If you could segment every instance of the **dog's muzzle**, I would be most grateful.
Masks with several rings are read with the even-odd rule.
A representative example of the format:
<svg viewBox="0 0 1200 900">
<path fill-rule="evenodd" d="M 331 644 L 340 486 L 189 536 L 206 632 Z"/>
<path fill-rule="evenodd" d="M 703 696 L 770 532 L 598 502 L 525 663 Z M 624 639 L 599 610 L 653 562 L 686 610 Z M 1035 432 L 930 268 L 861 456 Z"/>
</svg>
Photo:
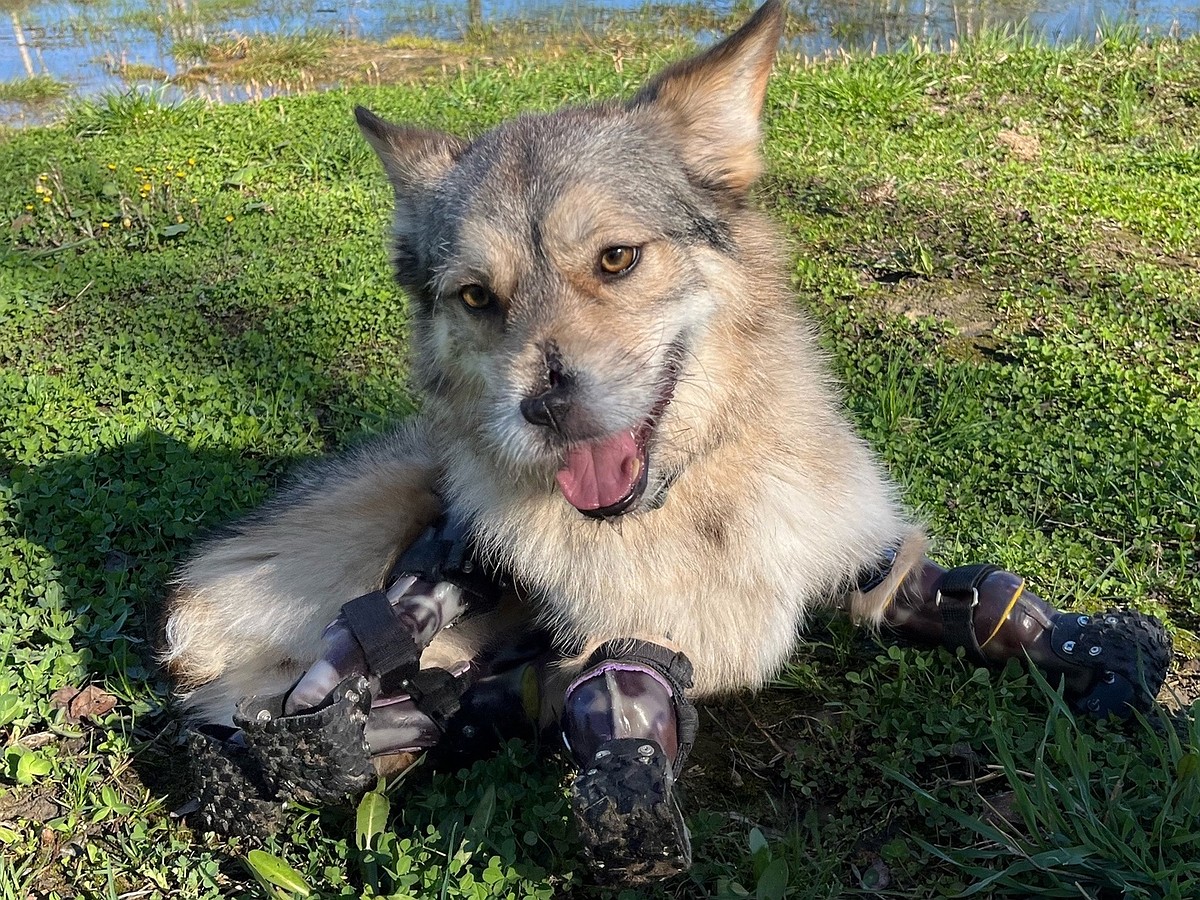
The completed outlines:
<svg viewBox="0 0 1200 900">
<path fill-rule="evenodd" d="M 672 401 L 681 370 L 684 351 L 682 344 L 676 343 L 671 346 L 661 373 L 655 402 L 648 416 L 633 429 L 613 434 L 598 440 L 576 443 L 567 448 L 563 465 L 556 474 L 556 481 L 566 500 L 584 515 L 593 518 L 611 518 L 625 514 L 638 505 L 649 483 L 650 446 L 658 425 Z"/>
</svg>

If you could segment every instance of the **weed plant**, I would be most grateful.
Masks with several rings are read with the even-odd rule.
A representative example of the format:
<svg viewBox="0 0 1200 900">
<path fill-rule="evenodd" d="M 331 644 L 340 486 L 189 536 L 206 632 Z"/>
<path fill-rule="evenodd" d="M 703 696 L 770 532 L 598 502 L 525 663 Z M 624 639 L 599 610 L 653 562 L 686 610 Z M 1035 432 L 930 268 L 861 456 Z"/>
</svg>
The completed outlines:
<svg viewBox="0 0 1200 900">
<path fill-rule="evenodd" d="M 1181 900 L 1194 895 L 1200 871 L 1200 837 L 1197 811 L 1200 806 L 1200 719 L 1193 715 L 1172 719 L 1159 711 L 1152 720 L 1139 716 L 1131 735 L 1083 726 L 1037 670 L 1031 674 L 1052 708 L 1033 753 L 1019 747 L 1014 735 L 995 720 L 992 730 L 998 764 L 1008 789 L 1004 811 L 989 804 L 988 815 L 972 816 L 934 797 L 908 777 L 891 769 L 888 774 L 910 790 L 923 806 L 955 822 L 976 843 L 943 848 L 917 838 L 926 850 L 972 876 L 973 884 L 962 896 L 1006 895 L 1069 898 L 1085 896 Z M 996 700 L 989 700 L 991 712 L 998 712 Z M 1032 772 L 1023 771 L 1027 760 L 1032 760 Z M 1130 759 L 1129 744 L 1133 743 L 1137 751 Z"/>
<path fill-rule="evenodd" d="M 47 75 L 34 75 L 23 78 L 0 82 L 0 102 L 25 103 L 41 103 L 61 98 L 70 92 L 70 85 Z"/>
<path fill-rule="evenodd" d="M 4 134 L 0 158 L 0 438 L 0 897 L 441 896 L 592 896 L 567 824 L 560 760 L 522 744 L 466 769 L 421 767 L 354 815 L 297 810 L 283 834 L 258 842 L 217 840 L 168 815 L 187 801 L 183 759 L 151 646 L 171 567 L 203 533 L 260 504 L 297 464 L 386 428 L 415 409 L 406 378 L 406 302 L 391 283 L 383 244 L 390 190 L 350 116 L 356 102 L 391 118 L 473 134 L 514 113 L 628 93 L 664 58 L 623 46 L 616 52 L 529 54 L 415 85 L 339 91 L 228 107 L 170 106 L 135 93 L 78 107 L 60 126 Z M 1174 685 L 1190 702 L 1200 608 L 1200 454 L 1200 162 L 1200 41 L 1140 43 L 1118 33 L 1093 47 L 1047 48 L 995 35 L 942 56 L 923 52 L 828 63 L 782 59 L 769 99 L 761 201 L 789 236 L 797 300 L 816 320 L 853 416 L 938 537 L 936 556 L 950 564 L 988 559 L 1026 575 L 1037 593 L 1086 612 L 1126 602 L 1170 623 L 1183 667 Z M 698 865 L 661 889 L 668 896 L 996 895 L 1149 896 L 1185 886 L 1196 848 L 1194 718 L 1184 734 L 1074 722 L 1021 671 L 984 674 L 945 652 L 882 649 L 836 625 L 815 633 L 776 690 L 708 705 L 686 784 Z M 54 694 L 91 683 L 117 699 L 113 710 L 73 722 Z"/>
</svg>

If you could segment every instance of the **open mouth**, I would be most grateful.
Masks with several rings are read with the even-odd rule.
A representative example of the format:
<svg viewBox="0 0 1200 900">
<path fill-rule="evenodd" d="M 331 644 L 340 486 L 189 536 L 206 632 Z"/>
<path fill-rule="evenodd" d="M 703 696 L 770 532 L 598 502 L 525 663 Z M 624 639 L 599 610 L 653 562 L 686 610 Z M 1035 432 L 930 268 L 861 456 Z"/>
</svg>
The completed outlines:
<svg viewBox="0 0 1200 900">
<path fill-rule="evenodd" d="M 565 462 L 555 478 L 566 500 L 584 515 L 595 518 L 611 518 L 625 513 L 640 499 L 647 485 L 649 465 L 648 445 L 658 422 L 672 400 L 681 367 L 683 347 L 675 343 L 668 352 L 655 404 L 648 415 L 636 428 L 615 434 L 599 440 L 577 444 L 568 448 Z"/>
</svg>

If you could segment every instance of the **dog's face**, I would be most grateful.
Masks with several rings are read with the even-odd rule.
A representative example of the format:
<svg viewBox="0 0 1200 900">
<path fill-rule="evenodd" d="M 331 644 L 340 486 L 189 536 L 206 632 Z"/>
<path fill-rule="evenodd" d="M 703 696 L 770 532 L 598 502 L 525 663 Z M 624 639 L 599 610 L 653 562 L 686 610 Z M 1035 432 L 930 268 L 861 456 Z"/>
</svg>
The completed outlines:
<svg viewBox="0 0 1200 900">
<path fill-rule="evenodd" d="M 707 53 L 666 70 L 629 102 L 517 118 L 469 142 L 453 136 L 390 124 L 359 108 L 359 124 L 384 164 L 396 193 L 394 256 L 398 279 L 414 300 L 415 362 L 424 387 L 480 452 L 516 480 L 558 489 L 583 514 L 607 518 L 651 505 L 688 443 L 701 433 L 700 402 L 687 403 L 684 390 L 707 331 L 721 311 L 723 271 L 739 257 L 738 228 L 748 189 L 759 170 L 759 116 L 782 22 L 781 6 L 771 1 L 737 34 Z"/>
</svg>

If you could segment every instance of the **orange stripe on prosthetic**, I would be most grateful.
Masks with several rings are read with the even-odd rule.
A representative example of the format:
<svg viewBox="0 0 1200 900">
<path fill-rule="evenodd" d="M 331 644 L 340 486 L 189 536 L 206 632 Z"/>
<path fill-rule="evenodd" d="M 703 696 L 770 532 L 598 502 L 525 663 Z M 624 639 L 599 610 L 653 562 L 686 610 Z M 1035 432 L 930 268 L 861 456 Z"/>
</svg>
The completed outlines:
<svg viewBox="0 0 1200 900">
<path fill-rule="evenodd" d="M 1024 579 L 1022 578 L 1018 584 L 1003 613 L 998 619 L 996 624 L 991 633 L 984 642 L 980 644 L 981 651 L 997 635 L 1008 616 L 1012 611 L 1023 592 L 1024 588 Z"/>
</svg>

